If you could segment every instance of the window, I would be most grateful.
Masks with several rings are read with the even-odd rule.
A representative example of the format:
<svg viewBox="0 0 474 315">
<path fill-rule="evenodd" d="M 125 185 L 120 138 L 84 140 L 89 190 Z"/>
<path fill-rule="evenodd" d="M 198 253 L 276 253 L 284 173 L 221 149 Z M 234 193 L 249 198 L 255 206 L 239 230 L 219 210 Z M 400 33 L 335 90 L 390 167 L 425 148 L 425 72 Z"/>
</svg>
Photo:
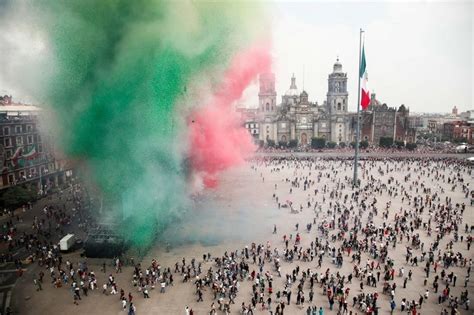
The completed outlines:
<svg viewBox="0 0 474 315">
<path fill-rule="evenodd" d="M 4 127 L 3 130 L 3 135 L 10 135 L 10 127 Z"/>
<path fill-rule="evenodd" d="M 25 177 L 25 171 L 20 171 L 19 176 L 20 174 L 20 179 L 24 179 Z"/>
<path fill-rule="evenodd" d="M 266 111 L 268 111 L 270 110 L 270 106 L 269 103 L 266 103 L 266 107 L 265 105 Z"/>
<path fill-rule="evenodd" d="M 17 133 L 18 134 L 22 132 L 22 130 L 21 125 L 16 125 L 15 128 L 15 133 Z"/>
<path fill-rule="evenodd" d="M 9 184 L 14 184 L 15 180 L 14 176 L 15 175 L 12 174 L 8 175 L 8 178 Z"/>
<path fill-rule="evenodd" d="M 29 133 L 33 131 L 33 126 L 31 125 L 27 125 L 27 132 L 29 132 Z"/>
<path fill-rule="evenodd" d="M 36 174 L 36 169 L 35 168 L 31 168 L 29 171 L 29 173 L 30 177 L 34 177 Z"/>
<path fill-rule="evenodd" d="M 11 145 L 11 139 L 9 138 L 4 138 L 4 146 L 6 147 L 10 147 Z"/>
<path fill-rule="evenodd" d="M 254 123 L 250 124 L 250 128 L 254 128 L 254 124 L 252 124 Z"/>
<path fill-rule="evenodd" d="M 19 137 L 16 137 L 16 145 L 19 146 L 23 145 L 23 139 L 20 135 Z"/>
<path fill-rule="evenodd" d="M 41 137 L 38 133 L 37 138 L 37 142 L 41 142 Z"/>
<path fill-rule="evenodd" d="M 12 151 L 11 150 L 7 150 L 5 151 L 6 155 L 7 160 L 8 159 L 12 157 Z"/>
<path fill-rule="evenodd" d="M 341 104 L 339 101 L 337 105 L 337 110 L 341 110 Z"/>
<path fill-rule="evenodd" d="M 38 144 L 38 152 L 43 152 L 43 148 L 42 144 Z"/>
<path fill-rule="evenodd" d="M 283 122 L 280 124 L 281 128 L 286 128 L 286 124 L 287 123 Z"/>
<path fill-rule="evenodd" d="M 28 135 L 27 138 L 27 144 L 32 144 L 33 142 L 33 136 L 32 135 Z"/>
</svg>

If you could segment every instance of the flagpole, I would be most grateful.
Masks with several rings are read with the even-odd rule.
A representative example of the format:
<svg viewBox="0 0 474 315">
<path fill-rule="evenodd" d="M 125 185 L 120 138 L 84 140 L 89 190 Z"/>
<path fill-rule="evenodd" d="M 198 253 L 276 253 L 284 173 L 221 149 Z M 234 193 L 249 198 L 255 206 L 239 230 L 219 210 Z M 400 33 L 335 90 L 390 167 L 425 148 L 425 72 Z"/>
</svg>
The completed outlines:
<svg viewBox="0 0 474 315">
<path fill-rule="evenodd" d="M 359 50 L 359 55 L 358 72 L 357 70 L 358 76 L 358 85 L 357 108 L 357 119 L 356 136 L 355 147 L 354 166 L 353 185 L 354 187 L 358 186 L 358 165 L 359 153 L 360 131 L 360 75 L 361 57 L 361 53 L 362 33 L 365 32 L 361 29 L 360 28 Z"/>
</svg>

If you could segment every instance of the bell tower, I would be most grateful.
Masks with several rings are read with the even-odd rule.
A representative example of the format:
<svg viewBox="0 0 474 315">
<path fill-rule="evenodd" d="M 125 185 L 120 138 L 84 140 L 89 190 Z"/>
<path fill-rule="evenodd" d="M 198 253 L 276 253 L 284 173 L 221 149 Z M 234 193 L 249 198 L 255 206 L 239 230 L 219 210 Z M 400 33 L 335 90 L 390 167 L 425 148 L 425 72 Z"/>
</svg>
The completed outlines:
<svg viewBox="0 0 474 315">
<path fill-rule="evenodd" d="M 265 113 L 274 113 L 276 110 L 276 100 L 275 81 L 275 77 L 274 73 L 262 73 L 259 77 L 259 111 Z"/>
<path fill-rule="evenodd" d="M 349 141 L 349 135 L 350 127 L 349 123 L 348 106 L 347 77 L 347 73 L 342 72 L 342 66 L 338 57 L 333 67 L 333 72 L 328 75 L 327 110 L 329 114 L 330 126 L 330 137 L 331 141 L 338 143 Z"/>
<path fill-rule="evenodd" d="M 334 114 L 338 114 L 347 113 L 348 109 L 348 103 L 347 80 L 347 73 L 342 72 L 342 65 L 339 61 L 338 57 L 333 67 L 333 71 L 328 77 L 328 81 L 327 104 L 329 113 Z"/>
</svg>

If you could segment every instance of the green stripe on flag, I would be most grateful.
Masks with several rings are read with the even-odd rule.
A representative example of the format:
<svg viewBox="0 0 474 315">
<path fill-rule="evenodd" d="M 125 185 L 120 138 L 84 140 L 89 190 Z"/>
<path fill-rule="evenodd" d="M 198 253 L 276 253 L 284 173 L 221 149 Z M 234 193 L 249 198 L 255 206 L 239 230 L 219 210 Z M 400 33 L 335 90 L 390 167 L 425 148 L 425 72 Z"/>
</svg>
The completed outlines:
<svg viewBox="0 0 474 315">
<path fill-rule="evenodd" d="M 361 59 L 359 75 L 361 79 L 362 78 L 364 74 L 366 69 L 366 65 L 365 52 L 364 46 L 363 45 L 362 51 L 362 55 Z"/>
</svg>

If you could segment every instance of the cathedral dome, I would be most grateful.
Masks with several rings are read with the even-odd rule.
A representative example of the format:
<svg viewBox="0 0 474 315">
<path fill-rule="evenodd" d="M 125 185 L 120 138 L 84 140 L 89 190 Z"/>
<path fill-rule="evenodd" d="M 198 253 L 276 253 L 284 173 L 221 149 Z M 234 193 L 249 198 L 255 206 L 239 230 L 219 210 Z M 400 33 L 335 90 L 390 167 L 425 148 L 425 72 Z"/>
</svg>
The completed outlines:
<svg viewBox="0 0 474 315">
<path fill-rule="evenodd" d="M 295 84 L 296 79 L 294 75 L 294 73 L 291 79 L 291 83 L 290 88 L 286 91 L 285 96 L 298 96 L 300 95 L 300 91 L 297 89 L 296 82 Z"/>
<path fill-rule="evenodd" d="M 298 89 L 291 89 L 291 88 L 287 90 L 285 94 L 285 96 L 300 96 L 300 93 Z"/>
</svg>

